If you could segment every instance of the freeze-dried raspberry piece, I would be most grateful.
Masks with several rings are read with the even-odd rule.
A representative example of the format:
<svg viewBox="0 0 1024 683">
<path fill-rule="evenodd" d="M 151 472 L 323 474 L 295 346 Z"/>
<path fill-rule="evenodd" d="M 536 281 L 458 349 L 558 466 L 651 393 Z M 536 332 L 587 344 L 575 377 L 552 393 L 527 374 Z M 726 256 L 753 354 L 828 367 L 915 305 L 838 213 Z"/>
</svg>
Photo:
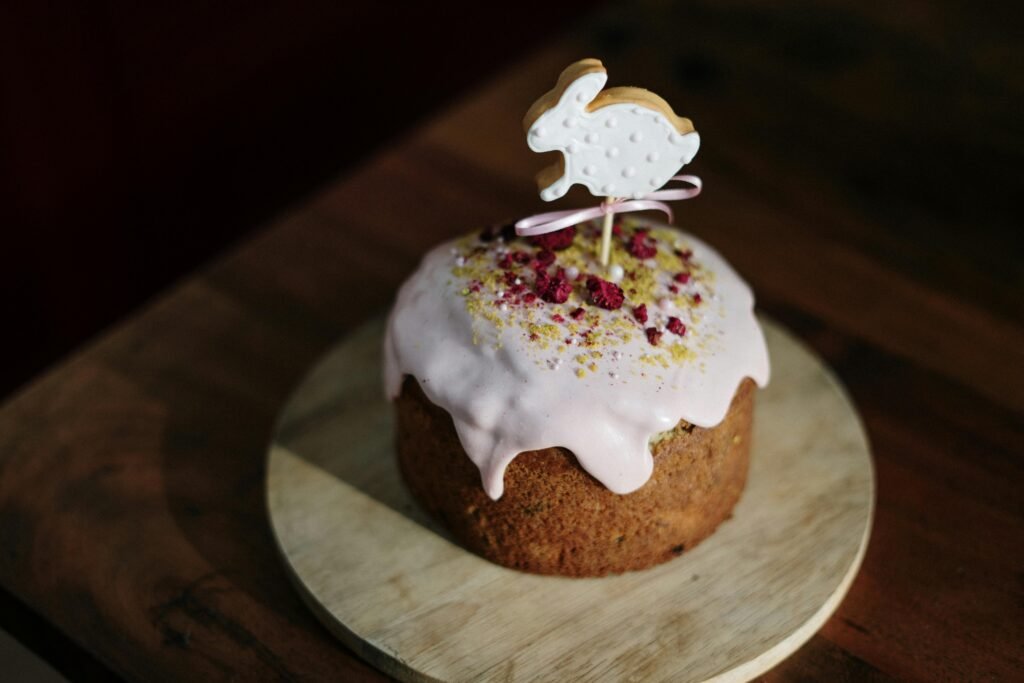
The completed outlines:
<svg viewBox="0 0 1024 683">
<path fill-rule="evenodd" d="M 677 335 L 682 336 L 686 334 L 686 327 L 678 317 L 668 317 L 667 329 Z"/>
<path fill-rule="evenodd" d="M 587 288 L 589 292 L 591 303 L 605 309 L 614 310 L 620 308 L 624 300 L 623 290 L 617 285 L 613 283 L 594 276 L 590 276 L 587 281 Z"/>
<path fill-rule="evenodd" d="M 568 298 L 572 291 L 572 286 L 565 278 L 560 271 L 559 275 L 551 276 L 544 272 L 540 272 L 537 277 L 536 286 L 536 293 L 544 300 L 553 303 L 564 303 Z"/>
<path fill-rule="evenodd" d="M 570 315 L 574 320 L 578 320 L 582 319 L 585 315 L 585 308 L 579 307 L 570 313 Z"/>
<path fill-rule="evenodd" d="M 658 345 L 663 333 L 657 329 L 653 327 L 649 327 L 645 329 L 645 333 L 650 344 L 656 346 Z"/>
<path fill-rule="evenodd" d="M 639 323 L 643 324 L 647 322 L 648 318 L 648 314 L 646 304 L 641 304 L 633 309 L 634 316 Z"/>
<path fill-rule="evenodd" d="M 498 261 L 498 266 L 506 271 L 512 269 L 517 265 L 522 265 L 530 263 L 532 259 L 529 253 L 519 250 L 504 253 Z"/>
<path fill-rule="evenodd" d="M 515 273 L 510 271 L 504 272 L 505 294 L 504 293 L 505 298 L 510 298 L 521 293 L 526 289 L 526 285 L 520 277 Z"/>
<path fill-rule="evenodd" d="M 535 260 L 538 268 L 546 268 L 554 262 L 556 257 L 553 251 L 547 249 L 543 249 L 537 253 Z"/>
<path fill-rule="evenodd" d="M 673 277 L 675 281 L 681 284 L 686 284 L 690 281 L 691 277 L 690 273 L 684 272 L 680 272 Z"/>
<path fill-rule="evenodd" d="M 577 229 L 574 225 L 570 227 L 536 236 L 531 238 L 531 243 L 544 249 L 555 251 L 563 250 L 571 246 L 576 234 Z"/>
<path fill-rule="evenodd" d="M 653 258 L 657 252 L 657 248 L 651 241 L 647 233 L 638 231 L 631 236 L 627 246 L 629 253 L 636 258 L 641 259 Z"/>
</svg>

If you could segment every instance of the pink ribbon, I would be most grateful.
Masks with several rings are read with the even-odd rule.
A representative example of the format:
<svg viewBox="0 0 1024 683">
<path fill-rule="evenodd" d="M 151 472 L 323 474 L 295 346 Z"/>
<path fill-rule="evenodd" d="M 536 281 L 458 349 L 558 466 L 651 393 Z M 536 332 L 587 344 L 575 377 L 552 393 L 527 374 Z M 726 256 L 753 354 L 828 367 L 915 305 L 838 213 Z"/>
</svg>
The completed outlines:
<svg viewBox="0 0 1024 683">
<path fill-rule="evenodd" d="M 671 209 L 665 202 L 690 199 L 700 194 L 702 187 L 702 182 L 699 177 L 691 175 L 678 175 L 668 180 L 689 183 L 693 187 L 685 188 L 662 189 L 633 199 L 620 199 L 584 209 L 572 209 L 538 214 L 517 221 L 514 227 L 518 236 L 535 236 L 559 230 L 610 213 L 623 213 L 647 210 L 659 210 L 666 214 L 670 222 L 674 218 Z"/>
</svg>

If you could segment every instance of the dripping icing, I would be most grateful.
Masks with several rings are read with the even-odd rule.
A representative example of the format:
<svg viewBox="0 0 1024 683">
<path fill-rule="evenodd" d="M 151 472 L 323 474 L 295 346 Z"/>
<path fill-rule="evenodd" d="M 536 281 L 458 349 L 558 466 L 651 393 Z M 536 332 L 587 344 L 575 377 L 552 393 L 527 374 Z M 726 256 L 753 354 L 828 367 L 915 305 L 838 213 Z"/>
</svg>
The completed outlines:
<svg viewBox="0 0 1024 683">
<path fill-rule="evenodd" d="M 602 273 L 594 258 L 598 226 L 583 224 L 569 248 L 553 252 L 524 240 L 482 242 L 475 234 L 440 245 L 428 253 L 417 270 L 401 288 L 387 325 L 384 353 L 385 387 L 389 398 L 397 398 L 405 375 L 416 377 L 427 398 L 450 413 L 461 443 L 480 471 L 484 489 L 493 500 L 502 496 L 504 470 L 518 453 L 556 446 L 571 450 L 583 468 L 616 494 L 631 493 L 646 483 L 654 469 L 649 440 L 683 420 L 701 427 L 713 427 L 724 418 L 739 383 L 748 376 L 763 387 L 770 377 L 767 350 L 754 314 L 751 290 L 716 251 L 694 237 L 667 226 L 627 218 L 619 224 L 612 259 L 624 272 L 619 282 L 626 298 L 620 309 L 606 310 L 587 301 L 586 275 Z M 560 274 L 573 286 L 566 300 L 555 303 L 538 295 L 538 272 Z M 677 335 L 668 327 L 671 317 L 680 321 L 686 332 Z M 649 320 L 639 322 L 633 310 L 645 303 Z"/>
</svg>

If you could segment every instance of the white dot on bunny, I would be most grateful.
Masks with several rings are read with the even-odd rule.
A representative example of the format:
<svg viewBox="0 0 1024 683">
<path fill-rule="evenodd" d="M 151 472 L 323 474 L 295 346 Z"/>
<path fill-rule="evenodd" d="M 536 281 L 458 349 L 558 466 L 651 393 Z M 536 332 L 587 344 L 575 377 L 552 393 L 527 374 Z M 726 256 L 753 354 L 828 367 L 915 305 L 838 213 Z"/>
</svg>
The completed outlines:
<svg viewBox="0 0 1024 683">
<path fill-rule="evenodd" d="M 562 197 L 574 183 L 584 185 L 594 196 L 639 197 L 659 188 L 671 179 L 681 167 L 693 159 L 699 149 L 699 136 L 688 119 L 676 116 L 667 103 L 655 94 L 638 88 L 613 88 L 602 91 L 608 74 L 599 60 L 585 59 L 570 65 L 561 75 L 555 88 L 534 103 L 524 120 L 529 148 L 537 152 L 560 151 L 563 156 L 562 163 L 540 174 L 542 200 L 551 201 Z"/>
</svg>

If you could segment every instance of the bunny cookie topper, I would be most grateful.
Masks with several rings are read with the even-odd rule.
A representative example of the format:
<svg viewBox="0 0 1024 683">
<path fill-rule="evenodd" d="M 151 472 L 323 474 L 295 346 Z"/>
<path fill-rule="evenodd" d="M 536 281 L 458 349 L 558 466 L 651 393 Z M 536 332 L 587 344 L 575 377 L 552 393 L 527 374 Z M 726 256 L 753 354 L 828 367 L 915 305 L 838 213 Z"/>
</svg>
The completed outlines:
<svg viewBox="0 0 1024 683">
<path fill-rule="evenodd" d="M 573 184 L 583 184 L 594 195 L 606 198 L 601 206 L 587 209 L 550 212 L 522 219 L 515 224 L 517 234 L 526 236 L 543 234 L 603 216 L 600 262 L 608 267 L 613 214 L 653 209 L 664 212 L 671 221 L 672 213 L 665 201 L 689 199 L 700 193 L 702 184 L 696 176 L 674 174 L 684 165 L 690 162 L 698 151 L 700 139 L 689 119 L 677 116 L 663 99 L 650 91 L 633 87 L 620 87 L 602 90 L 607 80 L 607 71 L 598 59 L 584 59 L 572 64 L 561 73 L 555 87 L 536 101 L 529 109 L 523 121 L 529 147 L 536 152 L 562 152 L 558 162 L 537 175 L 541 198 L 548 202 L 563 197 Z M 673 180 L 688 183 L 690 188 L 658 189 Z"/>
<path fill-rule="evenodd" d="M 567 67 L 558 78 L 555 88 L 538 99 L 528 110 L 523 123 L 530 149 L 536 152 L 562 152 L 560 161 L 537 175 L 542 200 L 551 201 L 562 197 L 574 183 L 584 185 L 595 196 L 640 198 L 665 185 L 682 166 L 690 162 L 698 151 L 700 139 L 690 120 L 676 115 L 667 102 L 652 92 L 636 87 L 619 87 L 602 90 L 607 80 L 607 71 L 598 59 L 583 59 Z"/>
</svg>

